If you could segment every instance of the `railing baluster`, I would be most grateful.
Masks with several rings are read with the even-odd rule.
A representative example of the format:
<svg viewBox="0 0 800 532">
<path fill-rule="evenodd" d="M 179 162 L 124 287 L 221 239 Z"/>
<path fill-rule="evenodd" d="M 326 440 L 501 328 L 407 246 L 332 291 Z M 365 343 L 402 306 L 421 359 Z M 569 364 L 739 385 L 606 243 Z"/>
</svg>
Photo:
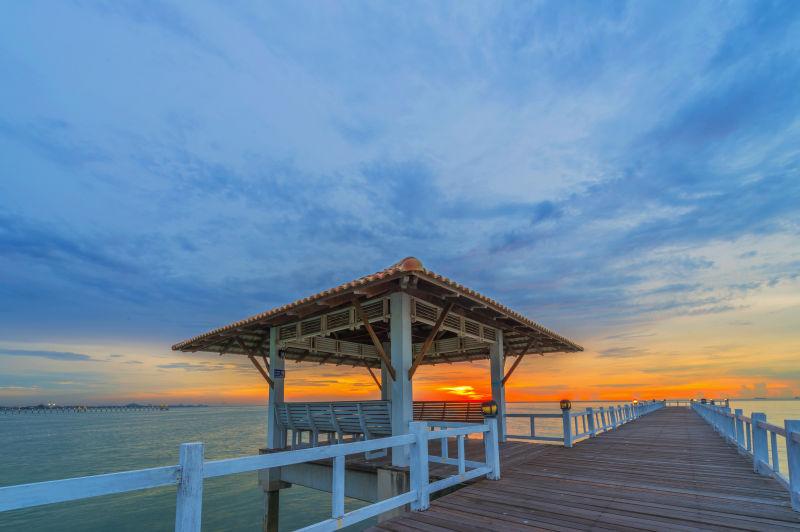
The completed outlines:
<svg viewBox="0 0 800 532">
<path fill-rule="evenodd" d="M 770 431 L 771 454 L 771 458 L 772 468 L 775 473 L 780 473 L 780 468 L 778 452 L 777 435 L 775 432 Z"/>
<path fill-rule="evenodd" d="M 588 407 L 587 412 L 588 430 L 591 438 L 596 436 L 595 421 L 595 415 L 594 411 L 592 407 Z"/>
<path fill-rule="evenodd" d="M 180 483 L 177 490 L 175 532 L 200 532 L 201 527 L 203 483 L 204 449 L 203 443 L 185 443 L 180 446 L 179 454 L 181 471 Z"/>
<path fill-rule="evenodd" d="M 484 440 L 485 458 L 485 462 L 493 470 L 486 476 L 491 480 L 500 480 L 500 471 L 499 448 L 497 418 L 488 418 L 484 421 L 489 425 L 489 431 L 483 435 Z"/>
<path fill-rule="evenodd" d="M 464 441 L 464 435 L 457 435 L 458 457 L 458 471 L 460 475 L 466 472 L 465 458 Z"/>
<path fill-rule="evenodd" d="M 755 472 L 764 475 L 769 475 L 768 467 L 768 449 L 766 429 L 762 428 L 759 422 L 763 421 L 766 422 L 766 415 L 763 413 L 752 413 L 751 417 L 753 434 L 753 467 Z"/>
<path fill-rule="evenodd" d="M 785 420 L 784 424 L 786 435 L 786 441 L 789 485 L 792 508 L 797 511 L 800 511 L 800 442 L 796 437 L 800 432 L 800 420 Z"/>
<path fill-rule="evenodd" d="M 429 506 L 429 498 L 428 485 L 429 481 L 428 464 L 428 427 L 426 422 L 411 422 L 409 425 L 410 431 L 415 437 L 414 443 L 410 445 L 410 477 L 411 489 L 416 491 L 416 498 L 411 504 L 411 509 L 415 511 L 421 511 L 426 510 Z"/>
<path fill-rule="evenodd" d="M 741 418 L 743 414 L 743 409 L 735 409 L 734 414 L 735 412 L 736 434 L 736 439 L 737 445 L 741 450 L 745 447 L 743 422 Z"/>
<path fill-rule="evenodd" d="M 337 519 L 344 515 L 345 481 L 345 455 L 340 456 L 335 456 L 333 459 L 332 486 L 332 518 Z"/>
</svg>

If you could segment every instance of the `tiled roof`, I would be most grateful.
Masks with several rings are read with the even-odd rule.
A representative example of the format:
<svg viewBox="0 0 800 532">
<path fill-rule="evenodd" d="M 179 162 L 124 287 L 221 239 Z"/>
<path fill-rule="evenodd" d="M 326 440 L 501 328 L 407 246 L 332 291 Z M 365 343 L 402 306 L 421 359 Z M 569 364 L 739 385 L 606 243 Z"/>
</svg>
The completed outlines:
<svg viewBox="0 0 800 532">
<path fill-rule="evenodd" d="M 495 310 L 544 335 L 563 343 L 566 351 L 583 351 L 582 347 L 533 321 L 500 303 L 458 283 L 444 276 L 426 269 L 420 260 L 414 257 L 408 257 L 385 269 L 309 296 L 210 331 L 173 345 L 172 350 L 181 350 L 201 340 L 259 322 L 264 322 L 284 314 L 296 308 L 325 299 L 350 292 L 363 287 L 406 275 L 414 275 L 422 279 L 443 285 L 465 297 L 478 301 Z"/>
</svg>

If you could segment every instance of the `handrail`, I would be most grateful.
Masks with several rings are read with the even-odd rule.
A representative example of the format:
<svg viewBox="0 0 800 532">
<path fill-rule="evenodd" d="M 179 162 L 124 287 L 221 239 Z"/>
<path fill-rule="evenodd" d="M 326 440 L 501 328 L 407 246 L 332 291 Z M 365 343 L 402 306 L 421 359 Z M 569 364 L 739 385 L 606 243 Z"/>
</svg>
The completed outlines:
<svg viewBox="0 0 800 532">
<path fill-rule="evenodd" d="M 796 511 L 800 511 L 800 420 L 785 420 L 783 428 L 767 422 L 765 413 L 753 412 L 750 417 L 744 416 L 741 409 L 735 409 L 732 414 L 729 407 L 697 403 L 693 403 L 692 408 L 724 438 L 730 443 L 736 446 L 739 452 L 752 457 L 754 471 L 765 476 L 769 476 L 775 479 L 790 492 L 792 506 Z M 785 439 L 788 469 L 788 475 L 782 474 L 777 439 L 778 435 Z"/>
<path fill-rule="evenodd" d="M 200 532 L 201 526 L 203 479 L 227 475 L 281 467 L 324 459 L 333 459 L 331 495 L 333 501 L 331 518 L 301 529 L 305 531 L 333 531 L 408 504 L 417 512 L 429 507 L 430 494 L 477 477 L 484 476 L 491 480 L 499 480 L 500 470 L 497 419 L 488 418 L 481 424 L 470 424 L 410 422 L 410 433 L 384 438 L 218 460 L 204 461 L 204 443 L 185 443 L 180 445 L 180 464 L 169 466 L 76 478 L 0 487 L 0 512 L 9 510 L 170 485 L 178 485 L 175 527 L 176 532 Z M 408 447 L 410 458 L 410 488 L 408 492 L 344 513 L 345 479 L 345 456 L 381 449 Z M 450 437 L 458 439 L 458 457 L 444 460 L 428 454 L 428 440 L 442 438 L 444 449 Z M 464 439 L 470 434 L 483 434 L 485 455 L 483 462 L 468 461 L 465 456 Z M 428 461 L 458 466 L 458 473 L 430 483 L 428 471 Z M 437 424 L 444 430 L 429 431 Z"/>
<path fill-rule="evenodd" d="M 571 409 L 563 410 L 561 414 L 549 413 L 506 413 L 505 418 L 529 418 L 530 434 L 508 434 L 506 438 L 533 441 L 556 442 L 562 442 L 565 447 L 570 447 L 579 440 L 593 437 L 602 432 L 613 430 L 622 425 L 666 406 L 666 401 L 651 401 L 639 403 L 630 403 L 605 407 L 594 409 L 590 406 L 584 410 L 572 411 Z M 536 433 L 536 419 L 555 419 L 562 418 L 562 436 L 541 436 Z"/>
</svg>

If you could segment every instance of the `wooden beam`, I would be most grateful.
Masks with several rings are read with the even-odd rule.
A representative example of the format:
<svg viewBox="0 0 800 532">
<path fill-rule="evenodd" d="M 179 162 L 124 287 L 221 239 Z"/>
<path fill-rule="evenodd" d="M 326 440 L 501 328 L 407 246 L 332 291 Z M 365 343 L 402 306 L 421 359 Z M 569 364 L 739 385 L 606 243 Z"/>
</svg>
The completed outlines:
<svg viewBox="0 0 800 532">
<path fill-rule="evenodd" d="M 236 341 L 245 353 L 256 368 L 262 375 L 267 382 L 268 382 L 270 387 L 274 387 L 274 383 L 268 374 L 269 368 L 266 357 L 263 356 L 266 367 L 266 371 L 262 368 L 258 361 L 255 357 L 256 353 L 251 350 L 241 339 L 237 336 Z"/>
<path fill-rule="evenodd" d="M 447 303 L 447 304 L 442 311 L 416 357 L 415 358 L 408 373 L 410 379 L 411 379 L 432 345 L 442 326 L 446 318 L 453 306 L 453 301 Z"/>
<path fill-rule="evenodd" d="M 368 365 L 364 366 L 367 368 L 369 372 L 379 389 L 380 390 L 382 390 L 382 386 L 379 380 L 376 376 L 372 369 Z"/>
<path fill-rule="evenodd" d="M 511 367 L 503 378 L 501 384 L 505 385 L 505 384 L 511 376 L 522 360 L 524 356 L 528 350 L 532 345 L 534 341 L 532 338 L 528 343 L 517 355 L 517 357 Z"/>
<path fill-rule="evenodd" d="M 251 355 L 247 357 L 253 364 L 263 377 L 268 383 L 270 387 L 274 387 L 274 382 L 269 376 L 267 372 L 263 369 L 257 360 L 254 356 Z"/>
<path fill-rule="evenodd" d="M 396 372 L 391 363 L 391 361 L 384 351 L 382 344 L 373 329 L 362 309 L 358 300 L 354 299 L 353 304 L 357 314 L 369 334 L 375 348 L 389 371 L 392 380 L 396 380 Z"/>
</svg>

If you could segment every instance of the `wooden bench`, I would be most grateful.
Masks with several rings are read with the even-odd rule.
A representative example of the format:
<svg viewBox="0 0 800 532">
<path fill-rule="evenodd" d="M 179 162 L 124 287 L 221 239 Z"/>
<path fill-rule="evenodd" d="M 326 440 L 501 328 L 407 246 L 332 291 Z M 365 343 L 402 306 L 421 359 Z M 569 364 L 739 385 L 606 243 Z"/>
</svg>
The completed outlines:
<svg viewBox="0 0 800 532">
<path fill-rule="evenodd" d="M 415 421 L 438 421 L 449 422 L 482 423 L 484 422 L 480 401 L 415 401 L 413 404 L 413 417 Z"/>
<path fill-rule="evenodd" d="M 360 401 L 358 402 L 286 402 L 276 404 L 276 417 L 282 429 L 292 431 L 292 448 L 300 444 L 302 432 L 307 432 L 312 446 L 317 446 L 321 434 L 327 435 L 330 441 L 341 443 L 348 434 L 356 439 L 372 439 L 391 435 L 390 403 L 386 401 Z"/>
</svg>

